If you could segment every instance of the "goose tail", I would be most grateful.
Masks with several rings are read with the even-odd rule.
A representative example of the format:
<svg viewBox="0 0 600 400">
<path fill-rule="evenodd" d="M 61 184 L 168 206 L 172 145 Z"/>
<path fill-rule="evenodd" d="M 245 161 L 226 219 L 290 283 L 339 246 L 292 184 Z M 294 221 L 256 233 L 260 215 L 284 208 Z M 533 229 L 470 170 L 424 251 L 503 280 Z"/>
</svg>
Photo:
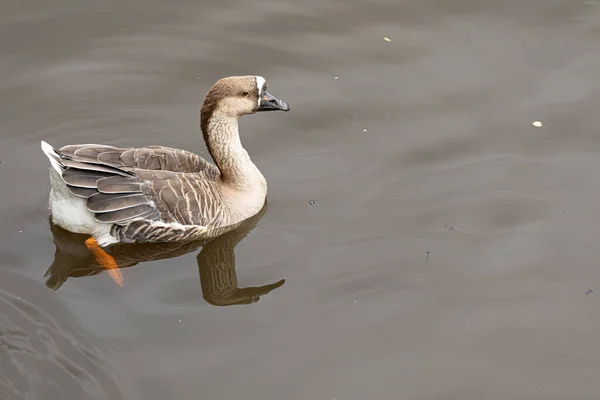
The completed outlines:
<svg viewBox="0 0 600 400">
<path fill-rule="evenodd" d="M 58 150 L 57 150 L 45 141 L 41 141 L 41 148 L 44 153 L 48 158 L 53 169 L 58 172 L 61 177 L 63 172 L 65 168 L 61 161 L 61 156 Z"/>
</svg>

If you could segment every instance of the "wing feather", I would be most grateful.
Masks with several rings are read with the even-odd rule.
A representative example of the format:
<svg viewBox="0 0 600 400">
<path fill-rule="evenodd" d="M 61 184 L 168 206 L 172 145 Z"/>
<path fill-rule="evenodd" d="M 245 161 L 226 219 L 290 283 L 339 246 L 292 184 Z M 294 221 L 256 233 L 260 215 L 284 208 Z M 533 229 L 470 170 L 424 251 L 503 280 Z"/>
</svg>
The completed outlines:
<svg viewBox="0 0 600 400">
<path fill-rule="evenodd" d="M 142 193 L 142 188 L 143 182 L 138 178 L 125 178 L 121 176 L 112 176 L 105 178 L 101 179 L 96 182 L 98 190 L 103 193 Z"/>
<path fill-rule="evenodd" d="M 96 182 L 100 179 L 115 176 L 109 173 L 94 171 L 67 168 L 67 169 L 63 171 L 62 176 L 63 180 L 69 185 L 77 187 L 88 188 L 97 188 Z"/>
<path fill-rule="evenodd" d="M 67 184 L 68 185 L 66 185 L 69 191 L 74 195 L 81 198 L 86 198 L 86 199 L 92 195 L 99 192 L 94 188 L 88 188 L 72 186 Z"/>
<path fill-rule="evenodd" d="M 64 158 L 65 159 L 61 159 L 62 164 L 66 167 L 75 169 L 92 171 L 99 172 L 105 172 L 111 174 L 116 174 L 128 177 L 132 176 L 132 174 L 121 169 L 110 166 L 99 164 L 95 164 L 87 162 L 82 162 Z"/>
<path fill-rule="evenodd" d="M 228 212 L 221 210 L 222 202 L 220 190 L 217 183 L 220 173 L 217 167 L 195 154 L 182 150 L 159 146 L 151 146 L 135 149 L 93 144 L 65 146 L 58 150 L 43 144 L 46 153 L 56 164 L 55 168 L 62 176 L 69 191 L 78 197 L 87 199 L 87 206 L 98 221 L 120 225 L 129 225 L 134 221 L 161 221 L 166 223 L 177 222 L 184 225 L 197 225 L 204 226 L 218 214 L 228 217 Z"/>
<path fill-rule="evenodd" d="M 142 194 L 138 194 L 124 193 L 114 194 L 96 193 L 88 198 L 87 205 L 87 209 L 95 213 L 101 213 L 114 211 L 146 204 L 151 205 L 150 199 L 146 196 Z"/>
<path fill-rule="evenodd" d="M 155 208 L 147 204 L 137 206 L 114 211 L 96 214 L 96 220 L 107 223 L 123 224 L 124 223 L 136 220 L 140 220 L 159 221 L 159 214 Z"/>
</svg>

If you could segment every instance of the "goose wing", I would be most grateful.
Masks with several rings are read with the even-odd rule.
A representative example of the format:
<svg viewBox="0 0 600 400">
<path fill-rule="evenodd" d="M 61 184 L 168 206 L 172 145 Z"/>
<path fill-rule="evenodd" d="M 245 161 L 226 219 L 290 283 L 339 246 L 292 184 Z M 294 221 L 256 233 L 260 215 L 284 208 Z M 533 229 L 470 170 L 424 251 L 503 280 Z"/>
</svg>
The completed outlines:
<svg viewBox="0 0 600 400">
<path fill-rule="evenodd" d="M 204 225 L 220 215 L 220 192 L 215 182 L 217 176 L 211 168 L 216 168 L 198 156 L 185 151 L 157 146 L 139 149 L 120 149 L 112 146 L 94 145 L 84 145 L 66 146 L 58 150 L 53 148 L 48 144 L 42 141 L 42 149 L 49 159 L 53 168 L 60 174 L 68 189 L 73 195 L 86 199 L 88 210 L 93 213 L 98 221 L 120 225 L 129 224 L 135 221 L 158 221 L 166 223 L 179 223 L 185 225 Z"/>
<path fill-rule="evenodd" d="M 203 173 L 210 177 L 218 177 L 219 171 L 215 166 L 196 154 L 184 150 L 160 146 L 150 146 L 139 148 L 119 148 L 111 146 L 94 144 L 86 144 L 82 145 L 68 145 L 59 149 L 60 154 L 78 162 L 110 166 L 129 171 L 137 169 L 150 170 L 158 170 L 188 173 Z"/>
</svg>

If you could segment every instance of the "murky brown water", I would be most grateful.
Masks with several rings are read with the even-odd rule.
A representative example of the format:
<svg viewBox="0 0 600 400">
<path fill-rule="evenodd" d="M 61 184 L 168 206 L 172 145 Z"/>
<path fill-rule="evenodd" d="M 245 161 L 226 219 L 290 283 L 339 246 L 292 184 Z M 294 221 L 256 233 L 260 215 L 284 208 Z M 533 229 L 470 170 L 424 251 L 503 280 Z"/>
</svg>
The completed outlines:
<svg viewBox="0 0 600 400">
<path fill-rule="evenodd" d="M 5 399 L 525 399 L 600 399 L 600 245 L 600 178 L 600 3 L 595 1 L 442 1 L 240 1 L 74 1 L 10 0 L 0 4 L 0 335 L 0 398 Z M 273 92 L 289 102 L 293 112 L 246 117 L 242 123 L 242 141 L 269 182 L 269 205 L 263 217 L 208 248 L 140 248 L 116 255 L 127 267 L 123 289 L 98 270 L 80 242 L 84 239 L 48 225 L 48 164 L 38 145 L 42 138 L 54 145 L 94 142 L 128 146 L 160 144 L 206 153 L 197 129 L 199 105 L 212 82 L 233 73 L 265 75 Z"/>
</svg>

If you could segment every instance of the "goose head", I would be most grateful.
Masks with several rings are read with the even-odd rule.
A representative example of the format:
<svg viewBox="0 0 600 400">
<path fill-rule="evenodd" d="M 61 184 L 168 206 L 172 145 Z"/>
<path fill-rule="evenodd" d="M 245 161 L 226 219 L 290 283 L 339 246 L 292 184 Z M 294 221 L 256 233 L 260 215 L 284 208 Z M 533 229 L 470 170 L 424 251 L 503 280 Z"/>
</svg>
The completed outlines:
<svg viewBox="0 0 600 400">
<path fill-rule="evenodd" d="M 207 94 L 201 112 L 207 116 L 217 113 L 230 117 L 239 118 L 241 116 L 263 111 L 289 111 L 290 107 L 287 103 L 271 94 L 267 90 L 267 82 L 262 76 L 234 76 L 223 78 L 216 82 L 211 88 Z"/>
</svg>

